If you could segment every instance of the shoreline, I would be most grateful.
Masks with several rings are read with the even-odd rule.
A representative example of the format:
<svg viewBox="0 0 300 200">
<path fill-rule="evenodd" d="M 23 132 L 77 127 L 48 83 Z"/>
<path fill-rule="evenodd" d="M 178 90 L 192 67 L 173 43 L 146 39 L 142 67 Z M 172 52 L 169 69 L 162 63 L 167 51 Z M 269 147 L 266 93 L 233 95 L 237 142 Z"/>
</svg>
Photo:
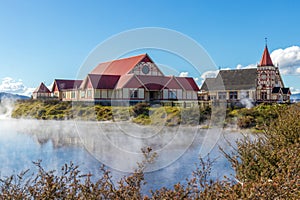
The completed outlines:
<svg viewBox="0 0 300 200">
<path fill-rule="evenodd" d="M 206 122 L 202 124 L 193 125 L 189 124 L 179 124 L 171 126 L 163 125 L 159 126 L 155 124 L 141 124 L 135 123 L 131 121 L 115 121 L 109 120 L 105 121 L 85 120 L 68 119 L 60 120 L 47 119 L 47 120 L 42 119 L 26 118 L 0 118 L 0 122 L 3 121 L 12 122 L 17 123 L 18 121 L 21 122 L 26 122 L 29 124 L 32 122 L 39 124 L 61 124 L 68 123 L 72 122 L 75 126 L 77 123 L 87 125 L 89 124 L 94 125 L 110 125 L 108 124 L 117 125 L 132 125 L 136 127 L 145 128 L 152 128 L 156 129 L 160 127 L 171 128 L 169 129 L 188 128 L 195 128 L 201 130 L 208 130 L 217 129 L 223 132 L 223 131 L 233 133 L 238 133 L 245 132 L 249 133 L 254 133 L 256 132 L 252 129 L 245 129 L 237 128 L 239 127 L 235 124 L 231 124 L 231 126 L 222 127 L 220 126 L 209 126 L 209 122 Z"/>
<path fill-rule="evenodd" d="M 153 108 L 146 104 L 138 104 L 134 106 L 126 107 L 116 107 L 96 105 L 85 105 L 83 104 L 74 106 L 69 102 L 59 102 L 27 101 L 19 101 L 10 107 L 5 109 L 11 113 L 11 118 L 18 119 L 30 119 L 45 120 L 66 121 L 64 120 L 74 121 L 95 122 L 99 123 L 120 122 L 133 123 L 137 125 L 146 126 L 165 126 L 170 127 L 187 126 L 197 126 L 203 129 L 208 129 L 214 126 L 232 131 L 240 131 L 244 129 L 252 129 L 255 131 L 261 131 L 265 123 L 267 126 L 278 117 L 278 113 L 296 104 L 289 105 L 285 104 L 261 104 L 250 109 L 244 108 L 227 108 L 226 112 L 221 110 L 213 110 L 209 107 L 205 108 L 196 107 L 188 108 L 174 107 L 168 106 Z M 8 116 L 9 113 L 3 113 L 4 117 L 0 117 L 2 119 Z M 212 119 L 213 125 L 208 121 Z"/>
</svg>

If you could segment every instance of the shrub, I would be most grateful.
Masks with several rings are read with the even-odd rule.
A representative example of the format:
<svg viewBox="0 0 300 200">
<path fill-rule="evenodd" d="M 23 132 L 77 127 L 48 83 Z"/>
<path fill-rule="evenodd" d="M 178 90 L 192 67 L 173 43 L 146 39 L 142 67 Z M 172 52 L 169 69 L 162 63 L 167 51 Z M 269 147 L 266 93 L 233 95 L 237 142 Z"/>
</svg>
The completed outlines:
<svg viewBox="0 0 300 200">
<path fill-rule="evenodd" d="M 132 110 L 134 118 L 135 117 L 137 117 L 139 115 L 148 115 L 149 117 L 149 104 L 145 103 L 137 103 L 137 104 L 133 106 Z"/>
<path fill-rule="evenodd" d="M 91 174 L 81 174 L 79 168 L 72 163 L 64 165 L 58 173 L 54 170 L 50 171 L 46 171 L 42 166 L 40 161 L 34 162 L 39 172 L 26 178 L 29 170 L 22 172 L 18 175 L 9 177 L 5 179 L 0 179 L 0 199 L 141 199 L 144 197 L 142 193 L 142 186 L 145 184 L 144 179 L 144 174 L 143 172 L 149 163 L 153 162 L 157 154 L 151 152 L 152 150 L 150 147 L 142 149 L 145 160 L 138 164 L 137 169 L 130 175 L 123 178 L 116 184 L 112 181 L 110 171 L 103 166 L 100 169 L 103 175 L 95 182 L 91 182 Z"/>
<path fill-rule="evenodd" d="M 251 128 L 255 127 L 258 130 L 262 130 L 265 126 L 269 126 L 272 121 L 277 119 L 279 115 L 279 113 L 283 112 L 287 107 L 287 105 L 285 104 L 261 104 L 257 106 L 249 109 L 248 108 L 244 108 L 236 110 L 229 112 L 228 117 L 233 116 L 237 116 L 237 125 L 241 128 Z"/>
<path fill-rule="evenodd" d="M 132 119 L 132 122 L 143 125 L 149 125 L 153 122 L 152 121 L 149 116 L 145 115 L 140 115 Z"/>
<path fill-rule="evenodd" d="M 298 156 L 300 153 L 300 109 L 299 105 L 293 105 L 278 114 L 278 118 L 270 123 L 270 125 L 264 127 L 264 132 L 261 133 L 254 138 L 246 137 L 244 139 L 237 142 L 237 147 L 236 151 L 229 155 L 223 151 L 225 155 L 231 162 L 236 172 L 236 177 L 243 186 L 242 190 L 240 190 L 240 198 L 245 197 L 256 199 L 258 198 L 275 199 L 298 199 L 300 192 L 300 186 L 299 182 L 300 178 L 300 161 Z"/>
<path fill-rule="evenodd" d="M 244 129 L 247 128 L 251 128 L 255 126 L 255 118 L 252 116 L 242 116 L 238 118 L 237 124 L 240 128 Z"/>
</svg>

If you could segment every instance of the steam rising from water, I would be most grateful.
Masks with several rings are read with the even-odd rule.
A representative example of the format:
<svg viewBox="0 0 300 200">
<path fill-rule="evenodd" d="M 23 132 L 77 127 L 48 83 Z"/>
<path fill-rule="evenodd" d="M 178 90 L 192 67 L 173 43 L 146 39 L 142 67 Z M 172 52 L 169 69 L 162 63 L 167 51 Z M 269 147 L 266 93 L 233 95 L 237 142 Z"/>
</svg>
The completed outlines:
<svg viewBox="0 0 300 200">
<path fill-rule="evenodd" d="M 5 97 L 0 100 L 0 119 L 6 119 L 11 117 L 11 114 L 13 110 L 14 106 L 14 104 L 15 100 L 9 98 L 5 98 Z"/>
<path fill-rule="evenodd" d="M 246 98 L 242 98 L 244 99 L 240 99 L 242 100 L 240 101 L 242 105 L 249 109 L 253 107 L 254 106 L 253 101 L 250 100 L 252 99 Z"/>
<path fill-rule="evenodd" d="M 4 120 L 11 126 L 12 130 L 30 135 L 38 145 L 45 145 L 50 141 L 54 148 L 77 146 L 88 151 L 97 160 L 114 169 L 125 172 L 131 172 L 138 165 L 135 163 L 143 161 L 143 155 L 140 149 L 150 146 L 158 155 L 157 161 L 150 165 L 145 170 L 149 172 L 158 170 L 167 167 L 183 156 L 192 145 L 196 145 L 202 157 L 206 156 L 215 146 L 221 134 L 219 129 L 208 129 L 204 130 L 199 128 L 197 124 L 197 118 L 195 118 L 195 126 L 184 126 L 182 125 L 173 127 L 161 126 L 142 126 L 127 122 L 106 122 L 72 121 L 62 121 L 18 119 Z M 13 101 L 4 99 L 1 104 L 1 119 L 9 119 L 13 108 Z M 181 113 L 181 117 L 185 117 L 189 113 Z"/>
<path fill-rule="evenodd" d="M 147 146 L 151 146 L 153 150 L 159 154 L 156 162 L 146 168 L 146 180 L 149 188 L 153 189 L 165 186 L 171 186 L 179 181 L 184 182 L 186 178 L 190 176 L 193 169 L 195 169 L 194 163 L 198 163 L 199 154 L 204 157 L 209 151 L 212 158 L 217 158 L 217 164 L 213 166 L 213 177 L 219 179 L 234 172 L 228 162 L 218 151 L 218 145 L 229 150 L 224 138 L 225 137 L 232 141 L 239 137 L 239 134 L 224 132 L 220 132 L 220 129 L 200 129 L 199 126 L 188 126 L 162 127 L 142 126 L 126 122 L 98 122 L 76 121 L 54 121 L 48 120 L 10 119 L 10 115 L 13 108 L 13 101 L 3 100 L 0 106 L 1 113 L 0 128 L 0 133 L 1 137 L 0 142 L 0 159 L 2 163 L 0 167 L 1 176 L 13 174 L 17 173 L 22 170 L 32 168 L 32 162 L 42 158 L 44 167 L 50 170 L 55 169 L 59 170 L 64 163 L 72 161 L 80 165 L 81 169 L 86 172 L 90 172 L 97 175 L 98 167 L 103 163 L 109 167 L 114 169 L 113 174 L 117 181 L 126 172 L 132 171 L 143 158 L 140 149 Z"/>
<path fill-rule="evenodd" d="M 80 166 L 84 173 L 90 172 L 98 177 L 98 167 L 103 163 L 114 167 L 113 174 L 116 181 L 125 174 L 117 170 L 126 168 L 131 171 L 137 166 L 136 162 L 142 159 L 139 149 L 145 146 L 152 146 L 153 150 L 157 150 L 162 149 L 160 145 L 165 145 L 169 141 L 173 141 L 174 135 L 170 132 L 175 130 L 176 127 L 168 128 L 163 132 L 157 133 L 157 139 L 153 138 L 150 140 L 130 140 L 118 132 L 118 126 L 136 127 L 132 131 L 137 131 L 137 125 L 123 122 L 104 122 L 100 123 L 94 122 L 80 122 L 82 127 L 86 127 L 84 141 L 77 133 L 76 126 L 79 122 L 69 121 L 53 121 L 14 119 L 0 120 L 0 158 L 1 162 L 0 167 L 1 176 L 19 172 L 19 171 L 33 167 L 31 161 L 42 159 L 46 169 L 50 170 L 55 169 L 59 170 L 64 163 L 72 161 Z M 185 179 L 190 176 L 192 171 L 195 167 L 194 163 L 198 163 L 199 152 L 208 147 L 210 150 L 210 145 L 208 141 L 214 142 L 216 133 L 213 133 L 213 129 L 209 132 L 203 129 L 198 129 L 191 145 L 189 137 L 194 136 L 195 127 L 185 127 L 183 131 L 177 134 L 179 139 L 165 150 L 158 152 L 158 160 L 147 169 L 150 173 L 146 173 L 147 189 L 153 189 L 165 186 L 171 186 L 179 181 L 184 183 Z M 228 132 L 223 132 L 221 137 L 218 142 L 210 152 L 211 159 L 218 158 L 213 168 L 212 178 L 220 179 L 225 175 L 229 176 L 230 174 L 234 173 L 228 161 L 222 156 L 218 150 L 218 145 L 229 151 L 231 150 L 225 140 L 225 138 L 232 142 L 241 136 L 240 134 Z M 140 133 L 145 135 L 150 134 L 151 127 L 145 127 L 140 129 Z M 98 154 L 107 163 L 99 162 L 94 156 Z M 98 134 L 99 127 L 105 130 L 105 134 Z M 132 157 L 128 157 L 128 153 L 123 151 L 125 149 L 131 153 Z M 118 145 L 122 145 L 122 150 L 118 151 Z M 170 157 L 177 158 L 170 162 Z M 185 150 L 183 155 L 181 149 Z M 189 147 L 185 149 L 188 143 Z M 116 146 L 112 147 L 111 143 Z M 88 149 L 89 153 L 84 150 Z"/>
</svg>

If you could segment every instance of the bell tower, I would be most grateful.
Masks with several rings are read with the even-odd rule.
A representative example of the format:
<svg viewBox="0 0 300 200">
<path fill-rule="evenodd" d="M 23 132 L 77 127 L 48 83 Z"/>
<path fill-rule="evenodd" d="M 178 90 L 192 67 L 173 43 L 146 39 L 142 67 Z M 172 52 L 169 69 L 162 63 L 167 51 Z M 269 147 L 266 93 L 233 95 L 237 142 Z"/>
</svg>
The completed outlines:
<svg viewBox="0 0 300 200">
<path fill-rule="evenodd" d="M 283 82 L 280 75 L 278 67 L 274 65 L 270 56 L 267 45 L 267 38 L 265 47 L 260 63 L 257 67 L 257 101 L 264 102 L 268 102 L 272 101 L 272 91 L 274 87 L 284 88 Z"/>
</svg>

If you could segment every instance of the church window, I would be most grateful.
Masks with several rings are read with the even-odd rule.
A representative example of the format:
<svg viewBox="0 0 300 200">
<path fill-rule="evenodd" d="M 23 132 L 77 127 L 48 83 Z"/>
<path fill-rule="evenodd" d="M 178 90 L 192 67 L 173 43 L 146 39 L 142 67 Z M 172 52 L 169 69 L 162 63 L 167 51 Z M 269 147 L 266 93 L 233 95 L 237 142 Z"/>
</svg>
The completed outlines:
<svg viewBox="0 0 300 200">
<path fill-rule="evenodd" d="M 209 100 L 216 100 L 216 95 L 210 95 L 209 98 Z"/>
<path fill-rule="evenodd" d="M 80 97 L 81 95 L 81 98 L 85 98 L 85 91 L 81 91 L 80 95 L 81 93 Z"/>
<path fill-rule="evenodd" d="M 133 98 L 138 98 L 138 89 L 131 89 L 130 92 L 130 97 Z"/>
<path fill-rule="evenodd" d="M 71 98 L 74 99 L 75 97 L 75 91 L 71 91 Z"/>
<path fill-rule="evenodd" d="M 177 99 L 176 90 L 174 90 L 170 89 L 169 92 L 169 99 Z"/>
<path fill-rule="evenodd" d="M 237 91 L 231 91 L 233 92 L 229 92 L 229 96 L 230 100 L 236 100 L 238 97 Z"/>
<path fill-rule="evenodd" d="M 102 90 L 101 93 L 102 98 L 107 98 L 107 90 Z"/>
<path fill-rule="evenodd" d="M 261 98 L 262 100 L 266 100 L 267 98 L 267 92 L 261 92 Z"/>
<path fill-rule="evenodd" d="M 241 98 L 249 98 L 250 94 L 249 96 L 249 91 L 242 91 L 241 94 Z"/>
<path fill-rule="evenodd" d="M 90 98 L 92 97 L 92 90 L 87 90 L 87 97 Z"/>
<path fill-rule="evenodd" d="M 218 92 L 218 96 L 219 100 L 226 100 L 226 92 Z"/>
<path fill-rule="evenodd" d="M 115 97 L 115 92 L 114 94 L 113 90 L 108 90 L 107 93 L 108 98 L 114 99 Z"/>
</svg>

